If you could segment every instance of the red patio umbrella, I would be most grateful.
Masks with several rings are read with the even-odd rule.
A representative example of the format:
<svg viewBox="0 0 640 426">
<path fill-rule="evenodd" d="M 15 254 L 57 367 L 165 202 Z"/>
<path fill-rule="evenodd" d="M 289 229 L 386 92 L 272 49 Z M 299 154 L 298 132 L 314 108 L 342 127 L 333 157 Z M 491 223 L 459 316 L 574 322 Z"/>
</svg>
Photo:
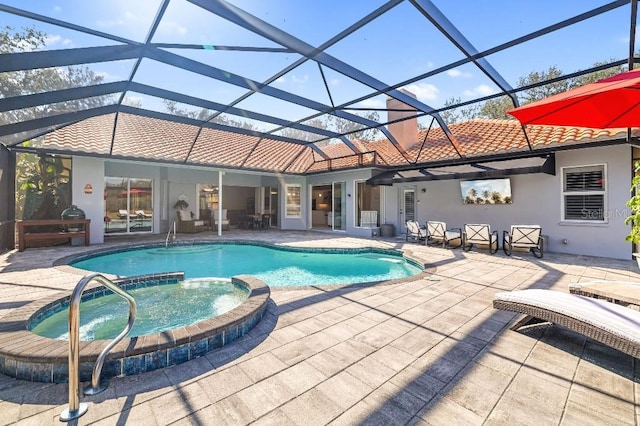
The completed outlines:
<svg viewBox="0 0 640 426">
<path fill-rule="evenodd" d="M 629 71 L 588 84 L 508 111 L 507 112 L 518 119 L 523 125 L 529 124 L 587 127 L 594 128 L 615 128 L 640 127 L 640 69 Z"/>
</svg>

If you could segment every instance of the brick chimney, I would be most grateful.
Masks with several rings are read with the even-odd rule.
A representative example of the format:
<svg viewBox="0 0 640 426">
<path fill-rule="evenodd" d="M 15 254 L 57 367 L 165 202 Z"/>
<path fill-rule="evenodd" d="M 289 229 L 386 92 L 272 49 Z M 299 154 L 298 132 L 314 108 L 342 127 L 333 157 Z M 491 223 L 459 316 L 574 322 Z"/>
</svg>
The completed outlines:
<svg viewBox="0 0 640 426">
<path fill-rule="evenodd" d="M 392 97 L 387 97 L 386 101 L 388 112 L 388 121 L 400 119 L 406 119 L 389 125 L 388 130 L 406 151 L 413 145 L 418 142 L 418 126 L 416 109 Z M 417 99 L 416 95 L 401 87 L 400 91 L 407 95 Z M 391 111 L 391 109 L 404 109 L 407 111 Z"/>
</svg>

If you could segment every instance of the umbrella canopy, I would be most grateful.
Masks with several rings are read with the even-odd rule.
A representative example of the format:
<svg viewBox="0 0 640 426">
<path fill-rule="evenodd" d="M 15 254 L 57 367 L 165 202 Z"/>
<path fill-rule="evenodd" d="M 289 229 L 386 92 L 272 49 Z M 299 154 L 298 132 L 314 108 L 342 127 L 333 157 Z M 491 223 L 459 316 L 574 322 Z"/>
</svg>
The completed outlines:
<svg viewBox="0 0 640 426">
<path fill-rule="evenodd" d="M 523 125 L 528 124 L 587 127 L 594 128 L 615 128 L 640 127 L 640 69 L 626 72 L 589 84 L 507 111 L 511 115 L 517 118 Z"/>
</svg>

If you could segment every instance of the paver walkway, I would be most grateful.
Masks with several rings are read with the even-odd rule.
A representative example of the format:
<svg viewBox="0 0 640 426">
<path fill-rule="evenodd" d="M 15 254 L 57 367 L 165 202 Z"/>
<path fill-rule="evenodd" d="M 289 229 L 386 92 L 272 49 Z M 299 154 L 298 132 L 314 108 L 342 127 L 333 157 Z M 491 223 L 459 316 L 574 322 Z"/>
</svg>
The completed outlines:
<svg viewBox="0 0 640 426">
<path fill-rule="evenodd" d="M 274 290 L 266 318 L 247 335 L 230 345 L 191 362 L 137 376 L 112 379 L 105 393 L 83 398 L 90 408 L 77 424 L 123 425 L 207 424 L 349 425 L 356 424 L 456 424 L 612 424 L 640 424 L 640 363 L 633 358 L 555 326 L 544 326 L 518 333 L 507 329 L 515 314 L 495 310 L 490 306 L 495 292 L 534 287 L 568 291 L 568 283 L 598 279 L 640 282 L 635 262 L 548 253 L 541 261 L 526 253 L 512 257 L 423 246 L 394 239 L 369 240 L 318 233 L 265 231 L 230 231 L 223 238 L 243 238 L 304 246 L 341 247 L 381 246 L 412 250 L 413 255 L 431 266 L 434 273 L 425 278 L 389 285 Z M 0 323 L 5 314 L 36 299 L 63 290 L 71 291 L 83 273 L 70 267 L 52 267 L 52 262 L 61 256 L 86 251 L 85 247 L 60 247 L 11 252 L 0 256 Z M 67 403 L 67 385 L 26 382 L 0 375 L 0 424 L 59 424 L 58 416 Z M 99 247 L 126 244 L 127 240 L 117 239 Z M 194 238 L 219 238 L 205 232 Z"/>
</svg>

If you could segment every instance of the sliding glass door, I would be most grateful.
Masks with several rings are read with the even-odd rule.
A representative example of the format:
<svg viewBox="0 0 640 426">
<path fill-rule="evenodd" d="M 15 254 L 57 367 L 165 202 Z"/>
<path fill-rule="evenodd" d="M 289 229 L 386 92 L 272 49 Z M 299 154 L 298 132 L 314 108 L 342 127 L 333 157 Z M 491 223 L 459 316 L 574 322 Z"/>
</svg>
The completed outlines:
<svg viewBox="0 0 640 426">
<path fill-rule="evenodd" d="M 153 228 L 153 201 L 152 180 L 148 179 L 109 177 L 105 177 L 104 204 L 105 208 L 104 217 L 104 228 L 105 234 L 152 232 Z"/>
</svg>

